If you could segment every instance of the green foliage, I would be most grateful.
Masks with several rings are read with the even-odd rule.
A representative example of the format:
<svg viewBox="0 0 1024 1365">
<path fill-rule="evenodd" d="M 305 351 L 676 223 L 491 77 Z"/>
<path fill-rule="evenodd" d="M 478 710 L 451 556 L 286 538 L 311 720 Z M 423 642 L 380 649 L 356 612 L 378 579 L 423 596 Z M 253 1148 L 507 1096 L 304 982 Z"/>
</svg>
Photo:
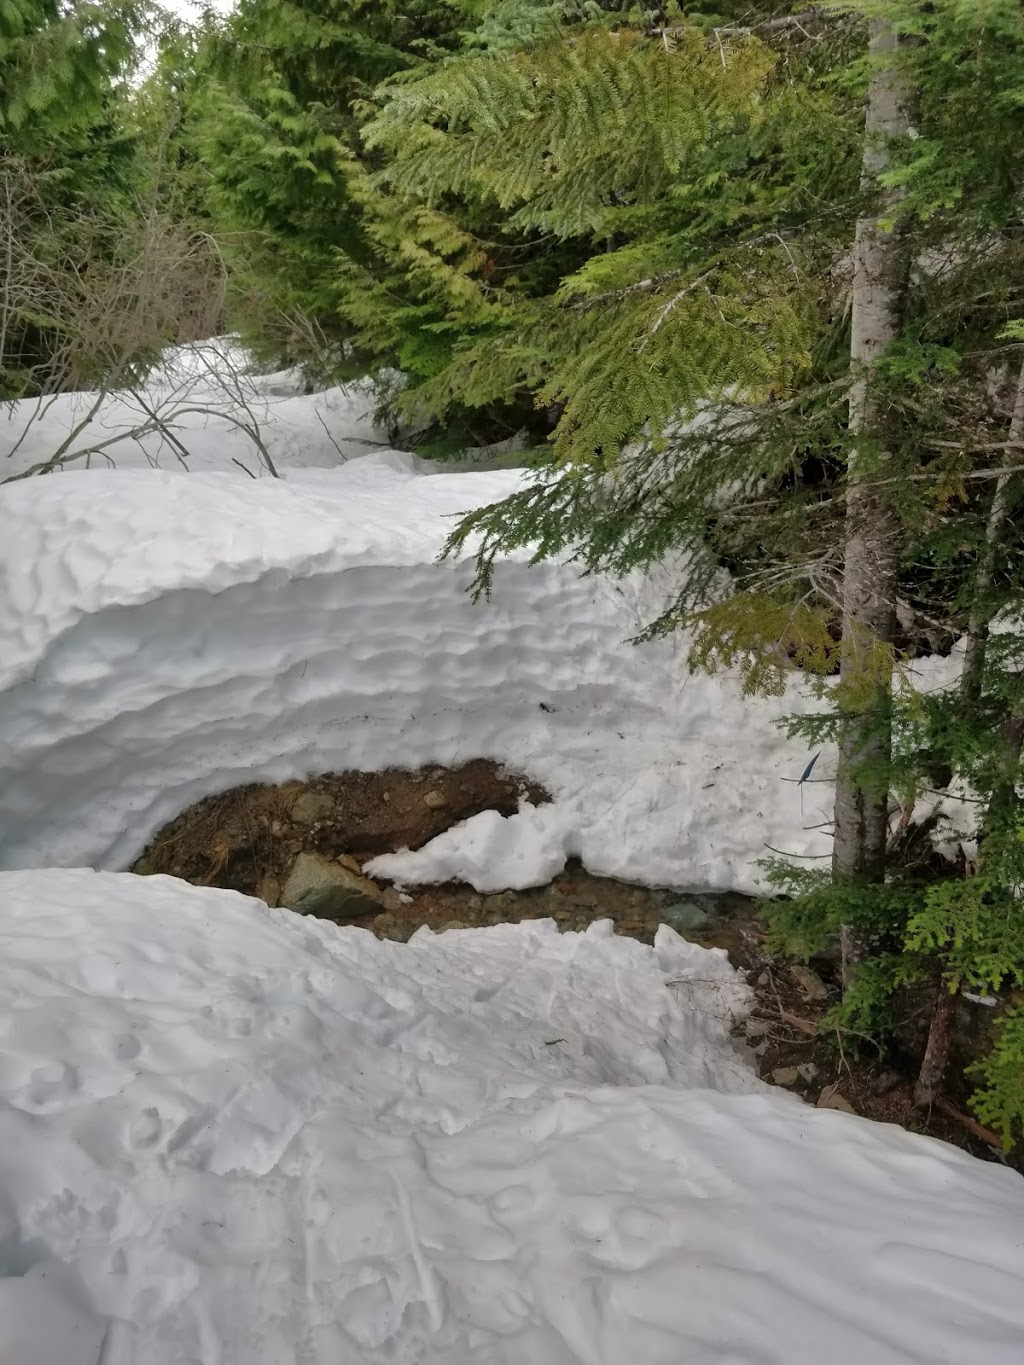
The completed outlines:
<svg viewBox="0 0 1024 1365">
<path fill-rule="evenodd" d="M 135 39 L 142 26 L 146 8 L 135 0 L 117 0 L 113 3 L 84 3 L 66 7 L 56 0 L 5 0 L 0 31 L 0 145 L 8 152 L 32 155 L 46 150 L 55 137 L 78 134 L 103 115 L 112 87 L 131 65 L 135 54 Z"/>
<path fill-rule="evenodd" d="M 286 361 L 303 360 L 340 373 L 350 371 L 362 355 L 369 366 L 377 356 L 395 365 L 394 284 L 401 286 L 405 263 L 388 261 L 386 247 L 374 236 L 367 208 L 366 166 L 361 158 L 355 106 L 382 78 L 425 62 L 454 38 L 457 13 L 442 0 L 373 4 L 360 0 L 245 0 L 230 16 L 201 35 L 193 60 L 193 88 L 188 99 L 191 140 L 208 178 L 207 206 L 235 268 L 234 321 L 254 344 L 276 348 Z"/>
<path fill-rule="evenodd" d="M 794 667 L 812 675 L 827 676 L 837 669 L 841 644 L 835 640 L 827 610 L 803 600 L 785 601 L 764 593 L 735 593 L 722 602 L 715 602 L 686 622 L 695 634 L 690 667 L 712 673 L 721 668 L 738 668 L 743 679 L 745 695 L 783 695 Z"/>
<path fill-rule="evenodd" d="M 943 964 L 944 976 L 951 988 L 998 990 L 1009 982 L 1024 983 L 1024 922 L 1010 889 L 997 873 L 986 871 L 982 875 L 959 881 L 946 879 L 928 886 L 907 922 L 905 943 L 909 951 L 939 956 Z M 991 842 L 985 852 L 991 853 Z"/>
<path fill-rule="evenodd" d="M 536 387 L 538 405 L 560 414 L 553 441 L 556 458 L 582 465 L 647 436 L 654 455 L 668 422 L 737 387 L 751 400 L 791 388 L 811 364 L 807 341 L 815 326 L 816 290 L 811 281 L 811 245 L 791 247 L 781 230 L 800 209 L 800 188 L 763 187 L 760 168 L 792 141 L 788 90 L 773 87 L 774 57 L 755 40 L 738 42 L 726 62 L 698 28 L 682 25 L 666 40 L 603 19 L 599 23 L 546 33 L 521 50 L 468 56 L 383 92 L 383 107 L 364 132 L 366 144 L 389 157 L 381 178 L 392 194 L 436 204 L 442 197 L 491 203 L 511 228 L 587 247 L 585 262 L 540 296 L 514 297 L 494 327 L 466 339 L 434 382 L 409 394 L 416 411 L 442 415 L 458 404 L 482 404 L 499 392 L 527 384 Z M 820 121 L 834 136 L 811 139 L 834 150 L 839 125 L 834 112 Z"/>
<path fill-rule="evenodd" d="M 972 1069 L 983 1083 L 973 1099 L 973 1105 L 980 1120 L 1000 1135 L 1007 1150 L 1024 1140 L 1024 1009 L 1017 1008 L 1007 1016 L 991 1053 Z"/>
</svg>

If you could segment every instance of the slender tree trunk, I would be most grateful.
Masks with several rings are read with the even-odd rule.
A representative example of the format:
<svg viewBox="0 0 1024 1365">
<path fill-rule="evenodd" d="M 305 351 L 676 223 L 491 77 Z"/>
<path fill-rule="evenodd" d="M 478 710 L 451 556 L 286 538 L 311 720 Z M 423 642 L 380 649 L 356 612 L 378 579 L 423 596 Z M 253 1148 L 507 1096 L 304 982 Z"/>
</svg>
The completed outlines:
<svg viewBox="0 0 1024 1365">
<path fill-rule="evenodd" d="M 895 638 L 899 525 L 882 483 L 887 462 L 882 440 L 883 415 L 875 398 L 872 369 L 888 346 L 899 336 L 903 322 L 909 271 L 899 227 L 883 226 L 878 219 L 899 213 L 897 192 L 874 201 L 871 214 L 858 220 L 854 248 L 851 347 L 852 381 L 849 404 L 849 457 L 843 597 L 843 652 L 841 678 L 849 711 L 840 744 L 836 791 L 833 872 L 837 878 L 878 881 L 884 876 L 888 820 L 888 793 L 884 775 L 891 756 L 889 651 Z M 863 168 L 864 188 L 876 189 L 890 158 L 890 140 L 908 132 L 908 92 L 892 58 L 899 41 L 886 21 L 874 20 L 871 26 L 870 49 L 875 65 L 869 89 Z M 844 966 L 849 968 L 857 953 L 849 935 L 844 933 Z"/>
<path fill-rule="evenodd" d="M 1012 505 L 1012 475 L 1002 475 L 998 480 L 986 529 L 986 542 L 978 564 L 975 579 L 974 602 L 969 619 L 960 692 L 961 700 L 968 703 L 975 702 L 981 698 L 986 649 L 990 631 L 991 613 L 985 599 L 993 581 L 998 558 Z M 1024 363 L 1018 376 L 1014 406 L 1009 431 L 1009 443 L 1024 443 Z"/>
<path fill-rule="evenodd" d="M 920 1108 L 930 1107 L 939 1094 L 949 1054 L 956 993 L 950 991 L 944 981 L 939 980 L 927 1045 L 914 1093 L 914 1104 Z"/>
</svg>

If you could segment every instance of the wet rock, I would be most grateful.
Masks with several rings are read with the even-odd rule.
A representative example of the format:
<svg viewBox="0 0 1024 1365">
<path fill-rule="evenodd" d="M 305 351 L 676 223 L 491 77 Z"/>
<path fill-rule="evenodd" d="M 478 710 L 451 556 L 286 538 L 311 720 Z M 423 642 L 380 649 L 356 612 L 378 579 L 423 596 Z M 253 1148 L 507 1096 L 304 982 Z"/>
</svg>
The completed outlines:
<svg viewBox="0 0 1024 1365">
<path fill-rule="evenodd" d="M 777 1085 L 785 1087 L 790 1087 L 795 1085 L 799 1079 L 799 1069 L 794 1066 L 786 1066 L 773 1069 L 770 1074 L 773 1082 Z"/>
<path fill-rule="evenodd" d="M 423 804 L 433 810 L 440 810 L 445 808 L 448 804 L 447 798 L 441 791 L 433 790 L 426 793 L 423 797 Z"/>
<path fill-rule="evenodd" d="M 851 1103 L 838 1091 L 838 1087 L 833 1085 L 822 1090 L 817 1102 L 817 1107 L 837 1110 L 852 1114 L 857 1113 Z"/>
<path fill-rule="evenodd" d="M 662 920 L 678 932 L 698 929 L 706 925 L 711 917 L 706 909 L 695 899 L 686 899 L 677 901 L 664 907 L 661 913 Z"/>
<path fill-rule="evenodd" d="M 810 968 L 803 964 L 798 963 L 790 965 L 790 973 L 804 997 L 807 1001 L 821 1001 L 827 998 L 828 990 L 821 978 Z"/>
<path fill-rule="evenodd" d="M 382 904 L 382 893 L 375 883 L 343 866 L 316 853 L 302 852 L 296 858 L 281 894 L 280 903 L 296 912 L 328 919 L 345 919 L 380 913 Z"/>
<path fill-rule="evenodd" d="M 331 797 L 324 793 L 305 791 L 298 796 L 290 808 L 291 819 L 296 823 L 302 825 L 310 825 L 327 818 L 334 812 L 335 803 Z"/>
</svg>

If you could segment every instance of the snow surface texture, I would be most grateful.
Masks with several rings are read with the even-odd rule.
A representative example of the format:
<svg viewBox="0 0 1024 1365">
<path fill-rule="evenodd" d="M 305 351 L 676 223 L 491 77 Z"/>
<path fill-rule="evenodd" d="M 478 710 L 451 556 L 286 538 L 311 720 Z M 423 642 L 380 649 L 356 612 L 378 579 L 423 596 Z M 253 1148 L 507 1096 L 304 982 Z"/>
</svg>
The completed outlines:
<svg viewBox="0 0 1024 1365">
<path fill-rule="evenodd" d="M 566 564 L 502 563 L 492 602 L 474 606 L 467 594 L 471 565 L 435 562 L 456 513 L 511 493 L 523 476 L 516 471 L 424 475 L 422 461 L 392 452 L 358 459 L 335 470 L 295 471 L 286 481 L 246 479 L 243 475 L 98 470 L 23 481 L 3 489 L 5 529 L 0 556 L 0 866 L 127 866 L 159 827 L 202 796 L 255 780 L 277 781 L 335 770 L 448 764 L 489 756 L 545 784 L 556 801 L 507 819 L 483 813 L 416 853 L 380 858 L 372 870 L 409 882 L 463 877 L 482 891 L 543 884 L 574 854 L 594 872 L 682 888 L 753 888 L 766 844 L 801 854 L 825 854 L 828 785 L 796 785 L 809 756 L 804 745 L 784 740 L 773 719 L 807 704 L 795 691 L 776 702 L 745 702 L 733 680 L 687 675 L 683 641 L 636 647 L 626 641 L 658 606 L 651 583 L 582 578 Z M 827 754 L 813 776 L 827 777 Z"/>
<path fill-rule="evenodd" d="M 248 374 L 246 355 L 227 338 L 173 349 L 137 393 L 73 393 L 0 405 L 0 481 L 21 474 L 53 456 L 68 441 L 63 468 L 187 468 L 194 472 L 231 472 L 258 478 L 270 476 L 256 439 L 262 442 L 279 474 L 300 467 L 329 468 L 388 444 L 372 423 L 374 396 L 367 385 L 357 384 L 305 395 L 300 375 L 291 370 L 264 376 Z"/>
<path fill-rule="evenodd" d="M 0 1361 L 5 1365 L 559 1365 L 961 1365 L 1018 1365 L 1024 1330 L 1024 1190 L 1015 1174 L 901 1130 L 810 1107 L 755 1080 L 727 1032 L 747 993 L 721 953 L 702 950 L 662 927 L 653 950 L 597 924 L 585 934 L 559 934 L 551 921 L 417 936 L 406 946 L 169 879 L 59 870 L 0 874 Z"/>
</svg>

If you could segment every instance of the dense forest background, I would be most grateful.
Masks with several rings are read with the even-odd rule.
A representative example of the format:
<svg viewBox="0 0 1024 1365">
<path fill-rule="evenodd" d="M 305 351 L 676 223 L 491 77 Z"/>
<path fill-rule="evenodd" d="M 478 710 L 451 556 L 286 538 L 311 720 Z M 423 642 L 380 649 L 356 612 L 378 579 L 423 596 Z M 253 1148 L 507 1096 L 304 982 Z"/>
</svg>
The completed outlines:
<svg viewBox="0 0 1024 1365">
<path fill-rule="evenodd" d="M 585 570 L 624 573 L 666 561 L 678 566 L 676 593 L 647 633 L 688 630 L 694 668 L 739 667 L 750 691 L 776 691 L 801 668 L 830 700 L 822 716 L 799 723 L 813 745 L 835 740 L 840 752 L 831 874 L 778 863 L 768 869 L 781 894 L 766 907 L 779 948 L 806 956 L 838 943 L 846 994 L 830 1023 L 851 1041 L 888 1046 L 924 994 L 932 1020 L 919 1074 L 918 1102 L 932 1103 L 943 1072 L 955 994 L 1024 988 L 1021 579 L 1024 421 L 1024 14 L 1017 0 L 862 0 L 805 7 L 729 0 L 652 8 L 517 0 L 249 0 L 191 23 L 141 4 L 6 0 L 0 31 L 0 399 L 134 384 L 167 345 L 231 330 L 266 364 L 302 366 L 311 384 L 370 376 L 384 417 L 427 455 L 521 436 L 537 476 L 508 500 L 472 514 L 452 535 L 452 552 L 476 536 L 479 589 L 489 591 L 495 557 L 527 544 L 541 557 L 572 552 Z M 977 1074 L 976 1112 L 1010 1143 L 1024 1118 L 1024 1012 L 1012 1012 Z M 915 686 L 914 658 L 962 649 L 960 686 L 931 694 Z M 968 814 L 956 832 L 942 825 L 934 798 L 951 792 Z"/>
</svg>

